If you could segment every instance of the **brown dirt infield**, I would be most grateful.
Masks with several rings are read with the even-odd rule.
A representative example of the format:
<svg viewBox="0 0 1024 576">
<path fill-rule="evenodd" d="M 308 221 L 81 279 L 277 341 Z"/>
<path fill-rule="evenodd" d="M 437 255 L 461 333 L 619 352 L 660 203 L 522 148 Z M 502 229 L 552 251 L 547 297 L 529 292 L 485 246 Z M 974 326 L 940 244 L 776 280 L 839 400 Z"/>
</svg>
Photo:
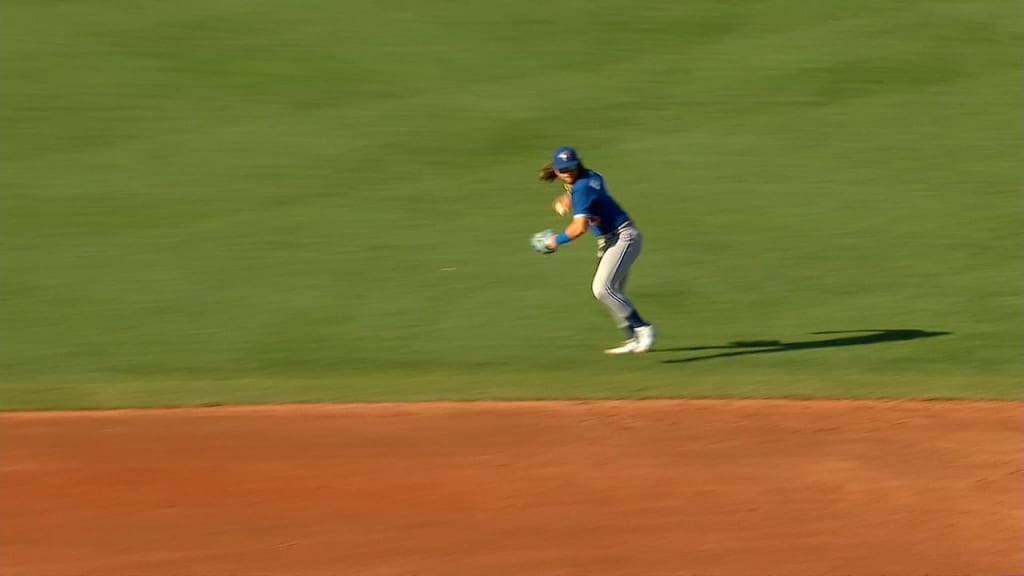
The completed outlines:
<svg viewBox="0 0 1024 576">
<path fill-rule="evenodd" d="M 126 575 L 551 575 L 708 576 L 999 575 L 1024 573 L 1024 477 L 1022 473 L 1023 404 L 959 402 L 643 401 L 605 402 L 447 403 L 224 408 L 0 414 L 0 572 L 6 576 Z"/>
</svg>

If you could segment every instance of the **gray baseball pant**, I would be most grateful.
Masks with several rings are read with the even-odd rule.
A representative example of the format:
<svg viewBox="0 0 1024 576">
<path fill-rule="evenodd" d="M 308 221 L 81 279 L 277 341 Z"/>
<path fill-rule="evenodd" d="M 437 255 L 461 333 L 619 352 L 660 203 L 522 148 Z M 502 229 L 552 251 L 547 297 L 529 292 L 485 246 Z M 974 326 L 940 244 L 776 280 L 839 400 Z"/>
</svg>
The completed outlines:
<svg viewBox="0 0 1024 576">
<path fill-rule="evenodd" d="M 642 248 L 642 233 L 634 226 L 628 222 L 612 234 L 602 238 L 599 242 L 599 261 L 592 285 L 593 294 L 609 311 L 617 326 L 628 333 L 632 333 L 633 324 L 642 321 L 632 303 L 624 294 L 627 277 L 631 266 L 639 255 Z"/>
</svg>

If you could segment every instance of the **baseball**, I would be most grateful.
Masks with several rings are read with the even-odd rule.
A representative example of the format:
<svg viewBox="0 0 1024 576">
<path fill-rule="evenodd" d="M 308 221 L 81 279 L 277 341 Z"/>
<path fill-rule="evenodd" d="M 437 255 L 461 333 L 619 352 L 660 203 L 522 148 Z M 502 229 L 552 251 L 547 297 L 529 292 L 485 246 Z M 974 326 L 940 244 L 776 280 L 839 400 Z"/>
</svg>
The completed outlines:
<svg viewBox="0 0 1024 576">
<path fill-rule="evenodd" d="M 568 194 L 564 194 L 555 198 L 552 205 L 555 213 L 561 216 L 565 216 L 569 214 L 570 208 L 570 200 Z"/>
</svg>

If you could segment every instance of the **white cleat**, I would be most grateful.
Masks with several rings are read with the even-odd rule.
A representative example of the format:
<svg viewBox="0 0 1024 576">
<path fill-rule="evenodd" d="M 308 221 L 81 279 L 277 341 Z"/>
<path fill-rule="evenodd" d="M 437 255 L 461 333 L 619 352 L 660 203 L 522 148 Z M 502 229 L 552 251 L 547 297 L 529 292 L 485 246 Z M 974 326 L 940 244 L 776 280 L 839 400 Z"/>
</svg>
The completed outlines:
<svg viewBox="0 0 1024 576">
<path fill-rule="evenodd" d="M 606 349 L 605 353 L 610 355 L 629 354 L 636 351 L 638 344 L 637 340 L 635 338 L 624 341 L 620 346 L 612 348 Z"/>
<path fill-rule="evenodd" d="M 653 325 L 640 327 L 635 329 L 635 345 L 631 352 L 638 353 L 642 353 L 650 351 L 653 347 L 655 339 L 656 333 L 655 329 Z"/>
</svg>

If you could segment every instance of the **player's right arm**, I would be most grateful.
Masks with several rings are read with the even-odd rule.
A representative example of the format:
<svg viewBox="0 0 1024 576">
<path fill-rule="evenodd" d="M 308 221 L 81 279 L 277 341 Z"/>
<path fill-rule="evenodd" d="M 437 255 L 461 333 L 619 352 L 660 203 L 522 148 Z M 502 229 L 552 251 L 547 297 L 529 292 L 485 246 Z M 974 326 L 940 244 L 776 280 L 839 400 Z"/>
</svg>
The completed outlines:
<svg viewBox="0 0 1024 576">
<path fill-rule="evenodd" d="M 571 197 L 566 193 L 563 194 L 555 198 L 552 203 L 552 208 L 555 213 L 561 216 L 566 216 L 570 214 L 571 210 Z"/>
</svg>

